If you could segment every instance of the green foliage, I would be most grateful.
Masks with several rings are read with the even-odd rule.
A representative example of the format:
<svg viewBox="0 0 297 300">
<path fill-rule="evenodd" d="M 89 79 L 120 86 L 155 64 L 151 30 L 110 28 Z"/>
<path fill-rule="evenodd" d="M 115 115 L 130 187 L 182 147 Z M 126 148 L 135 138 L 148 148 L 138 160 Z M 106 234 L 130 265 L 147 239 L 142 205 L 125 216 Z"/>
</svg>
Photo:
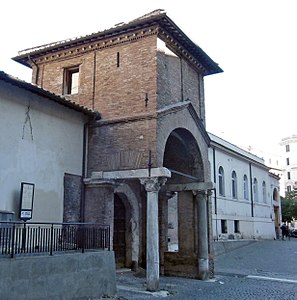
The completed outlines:
<svg viewBox="0 0 297 300">
<path fill-rule="evenodd" d="M 297 219 L 297 190 L 294 189 L 292 192 L 288 192 L 286 195 L 286 197 L 282 199 L 281 203 L 282 213 L 282 220 L 285 222 L 290 222 L 294 219 Z"/>
</svg>

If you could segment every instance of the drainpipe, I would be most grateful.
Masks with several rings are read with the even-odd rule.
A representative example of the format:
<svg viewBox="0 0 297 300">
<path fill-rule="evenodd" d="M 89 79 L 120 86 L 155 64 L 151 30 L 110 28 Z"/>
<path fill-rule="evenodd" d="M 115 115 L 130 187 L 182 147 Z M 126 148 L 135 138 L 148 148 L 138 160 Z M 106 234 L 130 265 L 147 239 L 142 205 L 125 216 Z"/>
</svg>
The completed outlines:
<svg viewBox="0 0 297 300">
<path fill-rule="evenodd" d="M 83 135 L 83 148 L 82 167 L 81 186 L 81 196 L 80 215 L 80 222 L 85 222 L 85 190 L 84 179 L 86 178 L 87 172 L 86 167 L 87 161 L 87 157 L 88 137 L 88 129 L 89 121 L 84 124 Z"/>
<path fill-rule="evenodd" d="M 38 81 L 39 73 L 39 67 L 31 58 L 29 54 L 28 56 L 28 60 L 36 66 L 36 73 L 34 83 L 35 84 L 37 85 Z"/>
<path fill-rule="evenodd" d="M 88 166 L 87 167 L 88 155 L 88 130 L 89 126 L 91 123 L 101 119 L 101 117 L 99 113 L 98 113 L 93 117 L 95 118 L 89 118 L 87 122 L 84 123 L 83 136 L 83 151 L 82 164 L 81 189 L 81 193 L 80 218 L 80 222 L 85 222 L 85 189 L 84 180 L 87 176 L 87 172 Z"/>
<path fill-rule="evenodd" d="M 214 183 L 214 204 L 216 219 L 215 218 L 216 222 L 216 225 L 215 223 L 216 229 L 216 237 L 218 241 L 218 226 L 217 221 L 218 223 L 217 210 L 217 202 L 216 185 L 216 156 L 215 147 L 213 147 L 213 167 L 214 179 L 213 177 Z"/>
</svg>

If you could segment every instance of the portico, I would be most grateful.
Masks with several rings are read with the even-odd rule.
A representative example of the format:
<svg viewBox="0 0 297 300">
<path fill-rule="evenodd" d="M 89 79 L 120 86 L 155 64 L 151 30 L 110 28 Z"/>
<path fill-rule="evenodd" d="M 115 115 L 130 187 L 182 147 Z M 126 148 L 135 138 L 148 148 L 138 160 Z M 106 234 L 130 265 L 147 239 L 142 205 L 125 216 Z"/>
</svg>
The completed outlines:
<svg viewBox="0 0 297 300">
<path fill-rule="evenodd" d="M 98 194 L 102 194 L 102 190 L 111 189 L 117 184 L 117 181 L 133 179 L 139 179 L 141 184 L 144 186 L 147 194 L 147 202 L 146 225 L 147 229 L 146 240 L 146 266 L 147 288 L 150 291 L 157 291 L 159 288 L 159 257 L 160 253 L 159 246 L 158 197 L 159 191 L 161 187 L 171 175 L 170 171 L 165 168 L 153 168 L 149 169 L 125 170 L 120 171 L 100 172 L 93 172 L 91 178 L 85 180 L 85 184 L 89 187 L 86 194 L 86 210 L 89 202 L 92 201 L 94 188 L 101 190 Z M 102 200 L 106 203 L 103 207 L 107 208 L 111 212 L 110 206 L 113 205 L 113 191 L 109 191 Z M 113 221 L 112 219 L 113 215 L 104 210 L 105 221 L 113 230 Z M 111 218 L 106 218 L 107 215 L 112 215 Z M 111 245 L 113 245 L 112 240 L 111 238 Z M 94 203 L 91 207 L 94 208 Z M 100 211 L 99 206 L 97 211 Z M 99 201 L 95 201 L 95 202 L 99 203 Z"/>
</svg>

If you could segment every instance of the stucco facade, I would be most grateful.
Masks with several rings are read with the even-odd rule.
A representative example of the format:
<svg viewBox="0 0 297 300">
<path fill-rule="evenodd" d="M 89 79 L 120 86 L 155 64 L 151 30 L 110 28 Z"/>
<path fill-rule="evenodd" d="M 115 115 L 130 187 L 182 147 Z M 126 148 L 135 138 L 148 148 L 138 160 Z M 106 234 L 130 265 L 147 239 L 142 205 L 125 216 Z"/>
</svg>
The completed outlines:
<svg viewBox="0 0 297 300">
<path fill-rule="evenodd" d="M 282 156 L 283 159 L 281 163 L 282 171 L 283 169 L 284 187 L 285 193 L 293 191 L 297 186 L 297 160 L 296 156 L 297 150 L 297 135 L 293 135 L 282 139 L 280 143 Z"/>
<path fill-rule="evenodd" d="M 269 172 L 269 168 L 264 164 L 264 160 L 225 141 L 215 136 L 210 134 L 210 137 L 212 141 L 209 150 L 209 157 L 212 167 L 211 166 L 212 180 L 215 185 L 215 191 L 212 197 L 212 211 L 213 235 L 215 240 L 219 240 L 258 239 L 271 239 L 278 238 L 279 234 L 279 226 L 281 221 L 280 214 L 280 210 L 279 177 Z"/>
<path fill-rule="evenodd" d="M 80 111 L 78 105 L 75 111 L 68 102 L 61 99 L 59 104 L 56 95 L 52 100 L 47 92 L 11 77 L 1 72 L 0 81 L 0 119 L 1 129 L 0 142 L 1 146 L 0 159 L 1 164 L 0 171 L 1 192 L 0 207 L 2 214 L 13 211 L 15 220 L 19 220 L 21 182 L 33 183 L 35 187 L 33 205 L 32 221 L 47 222 L 62 222 L 64 206 L 64 182 L 65 174 L 70 174 L 81 177 L 83 172 L 84 126 L 92 114 L 87 115 Z"/>
</svg>

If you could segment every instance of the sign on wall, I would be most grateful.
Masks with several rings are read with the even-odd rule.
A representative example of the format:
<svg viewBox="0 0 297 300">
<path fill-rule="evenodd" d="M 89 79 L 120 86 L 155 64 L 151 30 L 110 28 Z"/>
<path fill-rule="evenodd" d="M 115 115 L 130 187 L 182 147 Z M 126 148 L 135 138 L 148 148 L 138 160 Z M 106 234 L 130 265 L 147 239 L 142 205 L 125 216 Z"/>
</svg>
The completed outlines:
<svg viewBox="0 0 297 300">
<path fill-rule="evenodd" d="M 33 183 L 29 183 L 23 182 L 21 184 L 20 204 L 20 219 L 26 221 L 32 218 L 33 205 L 34 191 L 35 186 Z"/>
</svg>

